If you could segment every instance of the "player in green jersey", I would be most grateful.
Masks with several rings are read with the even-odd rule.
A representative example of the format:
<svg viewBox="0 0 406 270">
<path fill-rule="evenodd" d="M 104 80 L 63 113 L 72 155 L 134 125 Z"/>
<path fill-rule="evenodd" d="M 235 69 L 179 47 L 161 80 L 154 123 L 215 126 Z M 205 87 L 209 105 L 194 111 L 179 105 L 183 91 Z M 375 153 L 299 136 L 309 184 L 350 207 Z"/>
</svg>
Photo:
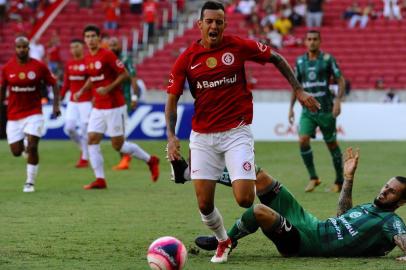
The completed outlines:
<svg viewBox="0 0 406 270">
<path fill-rule="evenodd" d="M 339 115 L 341 110 L 341 102 L 345 89 L 345 81 L 337 64 L 333 56 L 320 50 L 321 37 L 319 31 L 311 30 L 306 33 L 305 43 L 308 50 L 307 53 L 297 58 L 295 71 L 297 79 L 302 85 L 305 91 L 317 99 L 321 105 L 321 109 L 317 112 L 311 112 L 305 108 L 303 108 L 299 124 L 299 135 L 300 151 L 302 158 L 310 176 L 310 181 L 305 189 L 306 192 L 312 192 L 321 182 L 316 172 L 313 160 L 313 155 L 310 143 L 310 139 L 315 138 L 317 126 L 321 131 L 324 139 L 331 154 L 336 174 L 335 184 L 331 187 L 331 191 L 336 192 L 340 191 L 343 183 L 342 162 L 342 154 L 336 139 L 336 119 Z M 338 84 L 339 88 L 337 96 L 335 98 L 329 89 L 329 80 L 333 77 Z M 296 99 L 292 94 L 290 105 L 289 114 L 289 121 L 292 125 L 294 121 L 294 114 L 293 109 Z"/>
<path fill-rule="evenodd" d="M 331 257 L 381 256 L 385 255 L 397 246 L 404 252 L 404 256 L 398 257 L 397 260 L 406 261 L 406 227 L 402 219 L 393 212 L 406 202 L 406 178 L 399 176 L 390 179 L 382 188 L 372 203 L 363 204 L 355 207 L 352 206 L 352 190 L 354 175 L 358 165 L 359 153 L 348 147 L 344 164 L 344 181 L 338 204 L 337 216 L 321 221 L 305 210 L 287 189 L 267 174 L 263 173 L 257 175 L 257 195 L 262 203 L 249 208 L 227 233 L 236 247 L 237 240 L 260 229 L 275 244 L 279 252 L 285 256 L 316 256 Z M 196 244 L 203 249 L 212 250 L 217 247 L 217 241 L 215 237 L 201 236 L 196 239 Z"/>
<path fill-rule="evenodd" d="M 120 60 L 121 60 L 131 78 L 122 83 L 122 88 L 126 102 L 128 113 L 130 113 L 136 108 L 139 95 L 139 90 L 137 84 L 137 80 L 136 71 L 131 58 L 130 55 L 123 53 L 121 44 L 116 36 L 109 39 L 109 49 L 113 51 Z M 125 170 L 129 169 L 129 165 L 131 161 L 131 155 L 121 155 L 121 159 L 118 165 L 113 166 L 113 170 Z"/>
</svg>

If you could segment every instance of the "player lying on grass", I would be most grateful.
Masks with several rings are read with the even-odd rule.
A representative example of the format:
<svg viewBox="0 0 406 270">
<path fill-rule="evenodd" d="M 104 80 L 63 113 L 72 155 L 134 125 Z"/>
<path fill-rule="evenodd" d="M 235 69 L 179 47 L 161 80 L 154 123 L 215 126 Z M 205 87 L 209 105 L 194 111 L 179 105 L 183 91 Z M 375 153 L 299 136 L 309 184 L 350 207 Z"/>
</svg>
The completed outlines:
<svg viewBox="0 0 406 270">
<path fill-rule="evenodd" d="M 256 186 L 257 195 L 261 203 L 249 208 L 227 233 L 236 247 L 237 240 L 255 232 L 260 228 L 265 235 L 272 241 L 283 256 L 331 256 L 335 257 L 342 256 L 350 257 L 363 256 L 382 256 L 387 254 L 397 245 L 405 254 L 396 260 L 406 261 L 406 228 L 403 220 L 393 212 L 406 202 L 406 178 L 399 176 L 391 178 L 382 188 L 373 202 L 352 207 L 352 190 L 354 175 L 358 164 L 359 152 L 348 148 L 346 152 L 344 167 L 344 184 L 339 198 L 337 216 L 321 221 L 305 210 L 286 188 L 258 167 Z M 196 244 L 201 248 L 207 250 L 215 250 L 218 242 L 214 236 L 201 236 L 196 238 Z M 179 162 L 171 165 L 174 167 L 175 181 L 179 182 L 187 173 L 182 175 L 178 172 L 182 170 Z M 228 178 L 224 175 L 219 182 L 226 183 Z M 182 167 L 188 166 L 185 161 Z"/>
</svg>

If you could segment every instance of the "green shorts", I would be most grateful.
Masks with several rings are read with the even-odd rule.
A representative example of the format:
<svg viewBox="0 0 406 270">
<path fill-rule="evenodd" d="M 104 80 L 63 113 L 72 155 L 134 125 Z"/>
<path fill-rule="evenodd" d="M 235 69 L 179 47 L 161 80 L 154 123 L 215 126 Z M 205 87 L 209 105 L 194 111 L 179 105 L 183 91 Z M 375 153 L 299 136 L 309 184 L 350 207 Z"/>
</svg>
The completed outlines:
<svg viewBox="0 0 406 270">
<path fill-rule="evenodd" d="M 321 113 L 313 114 L 306 112 L 302 112 L 300 119 L 299 126 L 299 135 L 304 136 L 302 135 L 307 135 L 313 138 L 317 137 L 316 136 L 316 131 L 317 127 L 319 127 L 323 135 L 324 142 L 332 142 L 336 141 L 336 118 L 334 118 L 331 112 L 326 113 L 322 112 Z"/>
<path fill-rule="evenodd" d="M 280 191 L 272 201 L 270 207 L 288 220 L 299 232 L 301 240 L 299 252 L 298 256 L 317 256 L 321 246 L 320 245 L 321 241 L 320 240 L 318 227 L 320 222 L 318 219 L 304 209 L 297 201 L 294 197 L 283 185 Z"/>
</svg>

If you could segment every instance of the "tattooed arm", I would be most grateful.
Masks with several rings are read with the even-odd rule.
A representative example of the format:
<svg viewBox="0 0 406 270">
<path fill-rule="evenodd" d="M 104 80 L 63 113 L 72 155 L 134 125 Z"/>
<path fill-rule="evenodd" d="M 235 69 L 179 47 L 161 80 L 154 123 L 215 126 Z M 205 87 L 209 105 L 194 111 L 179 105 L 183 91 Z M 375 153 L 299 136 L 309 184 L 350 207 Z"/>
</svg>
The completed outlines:
<svg viewBox="0 0 406 270">
<path fill-rule="evenodd" d="M 337 213 L 337 216 L 341 215 L 347 211 L 347 210 L 351 209 L 353 205 L 352 200 L 352 194 L 353 180 L 355 172 L 356 171 L 359 157 L 359 152 L 358 148 L 354 153 L 350 146 L 346 151 L 344 162 L 344 181 L 342 189 L 339 198 Z"/>
<path fill-rule="evenodd" d="M 167 128 L 168 146 L 168 156 L 169 160 L 177 160 L 181 158 L 180 153 L 180 145 L 179 140 L 176 136 L 175 130 L 177 121 L 177 106 L 179 98 L 179 96 L 172 94 L 168 94 L 168 96 L 165 108 L 165 115 Z"/>
<path fill-rule="evenodd" d="M 398 261 L 402 261 L 406 262 L 406 234 L 399 234 L 394 236 L 394 241 L 397 246 L 404 252 L 404 256 L 398 257 L 397 259 Z"/>
<path fill-rule="evenodd" d="M 320 108 L 320 104 L 316 99 L 305 92 L 302 87 L 300 83 L 296 78 L 292 69 L 287 61 L 281 55 L 274 51 L 271 52 L 270 62 L 273 63 L 280 72 L 287 80 L 291 86 L 298 100 L 302 105 L 306 107 L 311 111 L 315 112 Z"/>
</svg>

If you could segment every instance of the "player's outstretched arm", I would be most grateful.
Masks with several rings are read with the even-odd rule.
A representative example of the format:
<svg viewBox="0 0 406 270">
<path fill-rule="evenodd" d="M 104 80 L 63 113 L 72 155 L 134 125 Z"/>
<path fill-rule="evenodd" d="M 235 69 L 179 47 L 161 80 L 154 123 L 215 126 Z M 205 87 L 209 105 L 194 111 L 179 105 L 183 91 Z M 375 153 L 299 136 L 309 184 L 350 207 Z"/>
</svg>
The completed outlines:
<svg viewBox="0 0 406 270">
<path fill-rule="evenodd" d="M 168 157 L 170 161 L 177 160 L 181 158 L 180 151 L 180 145 L 179 140 L 176 136 L 175 130 L 177 121 L 177 107 L 179 96 L 172 94 L 168 94 L 167 100 L 165 108 L 165 114 L 167 130 L 168 144 Z"/>
<path fill-rule="evenodd" d="M 394 241 L 397 246 L 404 252 L 404 256 L 397 257 L 396 259 L 399 261 L 401 261 L 406 262 L 406 234 L 399 234 L 394 236 Z"/>
<path fill-rule="evenodd" d="M 313 97 L 306 93 L 303 89 L 300 83 L 295 76 L 293 71 L 287 61 L 281 55 L 276 52 L 272 51 L 271 53 L 270 62 L 274 64 L 276 67 L 287 80 L 293 89 L 296 96 L 299 101 L 303 106 L 307 107 L 310 111 L 315 112 L 320 109 L 320 105 L 318 101 Z"/>
<path fill-rule="evenodd" d="M 346 149 L 344 161 L 344 181 L 342 189 L 339 198 L 337 213 L 337 217 L 338 216 L 344 213 L 348 210 L 351 209 L 353 204 L 352 199 L 352 192 L 354 175 L 357 168 L 359 157 L 359 149 L 354 150 L 350 147 Z"/>
</svg>

